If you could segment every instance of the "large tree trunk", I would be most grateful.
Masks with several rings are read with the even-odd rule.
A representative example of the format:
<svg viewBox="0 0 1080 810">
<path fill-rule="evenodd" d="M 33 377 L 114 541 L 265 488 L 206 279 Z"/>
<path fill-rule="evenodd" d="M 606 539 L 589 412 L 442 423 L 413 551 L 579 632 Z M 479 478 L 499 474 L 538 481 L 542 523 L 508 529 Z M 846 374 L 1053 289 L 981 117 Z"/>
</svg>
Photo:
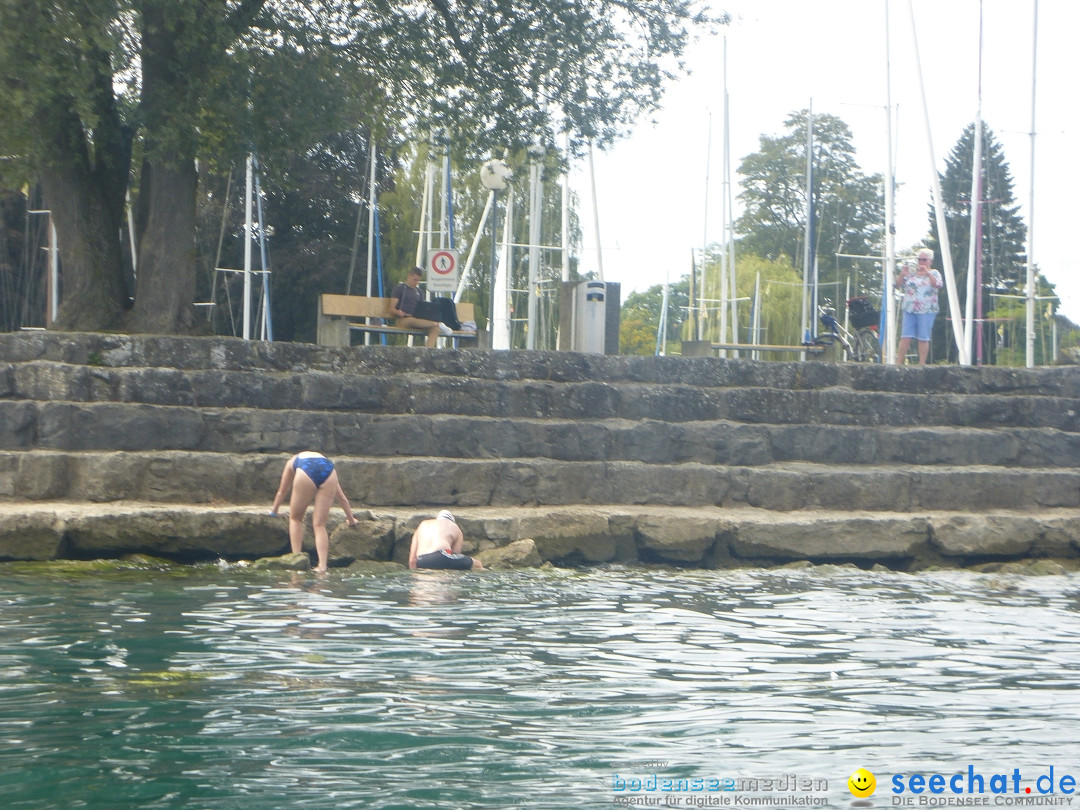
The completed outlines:
<svg viewBox="0 0 1080 810">
<path fill-rule="evenodd" d="M 196 279 L 195 226 L 197 179 L 195 159 L 198 138 L 196 123 L 209 65 L 218 54 L 209 35 L 214 29 L 200 24 L 200 9 L 210 12 L 219 5 L 215 0 L 198 0 L 194 3 L 148 2 L 142 4 L 142 108 L 145 157 L 142 169 L 136 220 L 138 262 L 135 307 L 129 326 L 134 331 L 161 333 L 189 333 L 193 328 Z"/>
<path fill-rule="evenodd" d="M 175 157 L 153 163 L 146 161 L 142 173 L 141 208 L 138 249 L 136 300 L 129 326 L 132 331 L 158 333 L 190 333 L 194 323 L 194 303 L 196 274 L 195 219 L 197 176 L 194 160 Z"/>
<path fill-rule="evenodd" d="M 124 279 L 120 234 L 122 211 L 117 195 L 108 193 L 109 184 L 101 182 L 92 169 L 77 116 L 60 99 L 43 110 L 39 121 L 45 155 L 41 172 L 42 190 L 56 226 L 62 267 L 61 304 L 54 328 L 71 331 L 97 331 L 117 328 L 128 300 Z"/>
</svg>

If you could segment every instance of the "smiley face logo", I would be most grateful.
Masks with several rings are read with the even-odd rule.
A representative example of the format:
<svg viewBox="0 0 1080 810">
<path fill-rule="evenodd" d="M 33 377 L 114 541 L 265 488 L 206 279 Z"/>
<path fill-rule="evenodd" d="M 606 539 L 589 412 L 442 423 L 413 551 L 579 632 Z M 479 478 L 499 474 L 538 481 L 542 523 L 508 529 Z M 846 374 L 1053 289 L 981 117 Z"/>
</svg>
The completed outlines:
<svg viewBox="0 0 1080 810">
<path fill-rule="evenodd" d="M 850 791 L 856 797 L 863 798 L 871 796 L 874 792 L 876 788 L 876 780 L 873 774 L 864 768 L 858 768 L 849 778 L 847 783 Z"/>
</svg>

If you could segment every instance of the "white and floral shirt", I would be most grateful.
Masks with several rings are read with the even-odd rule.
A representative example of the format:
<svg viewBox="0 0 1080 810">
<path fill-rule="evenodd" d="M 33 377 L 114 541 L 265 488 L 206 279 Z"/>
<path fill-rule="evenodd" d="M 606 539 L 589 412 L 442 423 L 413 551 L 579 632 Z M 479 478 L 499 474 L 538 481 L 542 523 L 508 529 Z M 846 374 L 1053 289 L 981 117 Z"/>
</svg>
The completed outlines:
<svg viewBox="0 0 1080 810">
<path fill-rule="evenodd" d="M 938 291 L 943 285 L 942 277 L 936 269 L 930 268 L 926 275 L 919 275 L 914 268 L 905 267 L 902 271 L 896 286 L 900 288 L 903 294 L 902 305 L 902 311 L 908 313 L 939 313 Z"/>
</svg>

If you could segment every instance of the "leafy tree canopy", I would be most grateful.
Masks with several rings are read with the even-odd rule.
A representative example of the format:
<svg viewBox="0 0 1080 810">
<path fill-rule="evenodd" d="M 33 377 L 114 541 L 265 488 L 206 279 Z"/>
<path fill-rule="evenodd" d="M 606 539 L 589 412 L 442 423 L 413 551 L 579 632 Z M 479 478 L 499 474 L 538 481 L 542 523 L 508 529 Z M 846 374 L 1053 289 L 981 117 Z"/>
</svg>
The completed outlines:
<svg viewBox="0 0 1080 810">
<path fill-rule="evenodd" d="M 827 114 L 814 114 L 812 121 L 813 143 L 813 186 L 816 253 L 822 280 L 830 280 L 852 271 L 851 260 L 839 258 L 840 253 L 862 256 L 880 252 L 884 231 L 883 177 L 864 174 L 856 163 L 851 131 L 841 119 Z M 740 165 L 744 211 L 735 223 L 740 251 L 773 260 L 784 258 L 795 267 L 803 266 L 807 205 L 806 194 L 808 109 L 793 113 L 785 122 L 786 132 L 779 136 L 761 135 L 759 151 L 746 156 Z"/>
<path fill-rule="evenodd" d="M 546 0 L 390 3 L 282 0 L 62 0 L 44 3 L 0 0 L 0 152 L 21 158 L 4 165 L 39 177 L 59 233 L 65 275 L 60 325 L 67 328 L 122 328 L 160 332 L 185 331 L 192 325 L 195 284 L 196 159 L 234 163 L 239 155 L 255 149 L 266 160 L 279 151 L 299 153 L 335 133 L 365 125 L 381 133 L 441 130 L 478 153 L 540 141 L 554 147 L 559 132 L 568 132 L 573 150 L 589 140 L 603 146 L 623 131 L 635 117 L 658 106 L 664 83 L 681 70 L 680 57 L 692 32 L 710 21 L 690 0 L 550 2 Z M 129 194 L 134 207 L 137 289 L 127 275 L 118 237 L 125 224 L 124 205 Z"/>
<path fill-rule="evenodd" d="M 634 292 L 627 296 L 620 310 L 620 351 L 625 354 L 651 355 L 656 352 L 657 337 L 664 300 L 664 285 L 655 285 L 643 292 Z M 667 319 L 666 337 L 670 351 L 679 340 L 683 322 L 687 319 L 689 304 L 689 275 L 684 276 L 668 286 Z"/>
</svg>

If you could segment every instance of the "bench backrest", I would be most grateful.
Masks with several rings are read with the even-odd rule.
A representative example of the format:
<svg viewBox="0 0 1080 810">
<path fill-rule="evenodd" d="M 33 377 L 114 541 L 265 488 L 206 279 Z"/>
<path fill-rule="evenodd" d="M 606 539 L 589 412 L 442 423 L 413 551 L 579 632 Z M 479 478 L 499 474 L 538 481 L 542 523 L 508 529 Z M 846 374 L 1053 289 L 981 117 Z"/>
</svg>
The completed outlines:
<svg viewBox="0 0 1080 810">
<path fill-rule="evenodd" d="M 320 299 L 321 315 L 353 317 L 389 317 L 389 299 L 373 297 L 331 294 L 321 294 Z"/>
</svg>

